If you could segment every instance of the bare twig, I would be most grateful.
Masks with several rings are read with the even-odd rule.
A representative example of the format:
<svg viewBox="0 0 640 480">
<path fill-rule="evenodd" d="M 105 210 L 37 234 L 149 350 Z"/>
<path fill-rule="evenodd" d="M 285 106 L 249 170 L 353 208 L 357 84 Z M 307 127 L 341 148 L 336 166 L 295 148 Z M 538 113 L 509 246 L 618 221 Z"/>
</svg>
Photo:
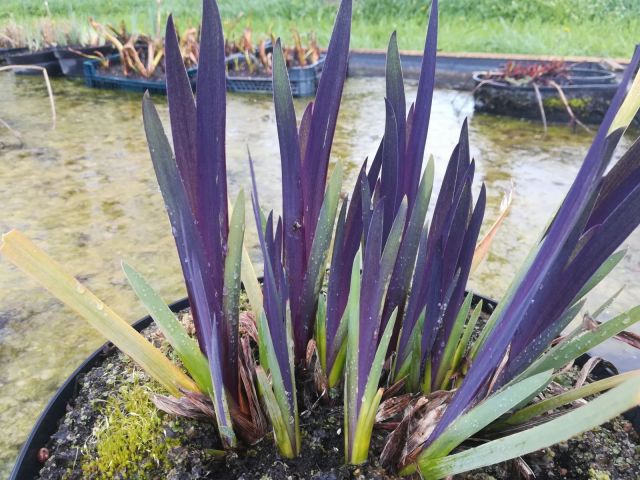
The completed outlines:
<svg viewBox="0 0 640 480">
<path fill-rule="evenodd" d="M 19 141 L 21 147 L 23 144 L 21 133 L 15 130 L 5 121 L 1 118 L 0 119 L 0 125 L 4 126 L 9 132 L 12 135 Z"/>
<path fill-rule="evenodd" d="M 534 82 L 532 82 L 532 84 L 536 97 L 540 111 L 541 115 L 541 118 L 543 125 L 544 132 L 546 135 L 547 131 L 547 123 L 546 116 L 542 99 L 538 85 Z"/>
<path fill-rule="evenodd" d="M 591 130 L 575 116 L 562 89 L 559 84 L 552 80 L 550 80 L 549 85 L 553 86 L 558 92 L 559 96 L 565 107 L 569 116 L 571 117 L 572 121 L 584 129 L 586 132 L 591 133 Z"/>
</svg>

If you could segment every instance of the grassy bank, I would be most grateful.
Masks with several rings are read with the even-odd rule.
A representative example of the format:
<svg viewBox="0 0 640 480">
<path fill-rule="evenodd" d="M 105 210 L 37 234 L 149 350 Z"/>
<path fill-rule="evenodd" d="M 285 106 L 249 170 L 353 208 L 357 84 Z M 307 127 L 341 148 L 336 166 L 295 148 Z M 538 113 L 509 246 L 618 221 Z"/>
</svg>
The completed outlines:
<svg viewBox="0 0 640 480">
<path fill-rule="evenodd" d="M 446 51 L 505 52 L 567 55 L 630 56 L 634 45 L 640 41 L 640 0 L 536 0 L 518 1 L 492 0 L 441 0 L 441 28 L 439 48 Z M 0 5 L 0 25 L 14 22 L 35 32 L 39 23 L 52 22 L 67 30 L 86 29 L 86 18 L 90 15 L 101 21 L 116 23 L 123 20 L 134 29 L 148 30 L 152 27 L 157 9 L 155 0 L 1 0 Z M 287 38 L 293 25 L 302 32 L 314 31 L 325 45 L 330 33 L 338 0 L 218 0 L 229 33 L 238 35 L 244 26 L 250 25 L 257 36 L 270 31 Z M 398 29 L 401 49 L 422 49 L 429 0 L 354 0 L 353 46 L 357 48 L 384 48 L 391 30 Z M 196 23 L 199 16 L 200 0 L 163 0 L 161 7 L 163 13 L 172 11 L 183 25 Z"/>
</svg>

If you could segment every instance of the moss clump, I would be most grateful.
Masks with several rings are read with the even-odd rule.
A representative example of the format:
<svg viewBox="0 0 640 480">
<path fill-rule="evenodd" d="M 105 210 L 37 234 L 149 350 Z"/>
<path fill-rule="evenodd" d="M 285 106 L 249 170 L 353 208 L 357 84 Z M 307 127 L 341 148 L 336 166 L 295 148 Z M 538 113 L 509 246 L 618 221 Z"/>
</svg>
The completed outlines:
<svg viewBox="0 0 640 480">
<path fill-rule="evenodd" d="M 609 473 L 598 470 L 591 468 L 588 473 L 589 473 L 589 479 L 592 480 L 610 480 L 610 478 Z"/>
<path fill-rule="evenodd" d="M 584 98 L 577 97 L 575 98 L 569 98 L 567 101 L 568 104 L 574 112 L 579 112 L 584 110 L 588 107 L 591 102 L 591 98 L 584 97 Z M 543 104 L 545 108 L 553 109 L 562 110 L 566 109 L 564 102 L 558 97 L 548 97 L 543 100 Z"/>
<path fill-rule="evenodd" d="M 119 394 L 110 398 L 105 405 L 103 420 L 94 428 L 93 435 L 95 442 L 95 458 L 87 455 L 86 463 L 81 466 L 86 477 L 103 479 L 120 478 L 146 478 L 149 471 L 157 467 L 169 467 L 168 452 L 179 443 L 166 436 L 162 424 L 161 414 L 150 400 L 151 390 L 135 382 L 130 385 L 120 387 Z"/>
</svg>

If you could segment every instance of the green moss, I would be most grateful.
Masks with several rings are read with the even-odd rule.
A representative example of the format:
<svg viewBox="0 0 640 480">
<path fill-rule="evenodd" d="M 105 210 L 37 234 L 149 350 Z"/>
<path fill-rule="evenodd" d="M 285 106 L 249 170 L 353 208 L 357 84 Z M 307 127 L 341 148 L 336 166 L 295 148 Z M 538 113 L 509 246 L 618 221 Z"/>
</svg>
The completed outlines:
<svg viewBox="0 0 640 480">
<path fill-rule="evenodd" d="M 610 477 L 608 473 L 603 471 L 597 470 L 591 468 L 588 473 L 589 475 L 589 479 L 592 480 L 610 480 Z"/>
<path fill-rule="evenodd" d="M 591 101 L 591 98 L 584 97 L 586 98 L 571 98 L 567 100 L 567 102 L 574 112 L 583 110 L 587 108 Z M 550 97 L 543 100 L 543 104 L 545 108 L 554 109 L 558 109 L 563 110 L 566 108 L 564 102 L 558 97 Z"/>
<path fill-rule="evenodd" d="M 152 390 L 135 382 L 130 385 L 122 386 L 118 395 L 109 399 L 105 406 L 103 420 L 94 430 L 96 456 L 94 458 L 86 457 L 87 461 L 82 467 L 85 475 L 92 478 L 109 479 L 116 477 L 127 478 L 146 478 L 148 471 L 156 467 L 164 467 L 169 466 L 168 454 L 171 449 L 178 445 L 177 441 L 166 436 L 163 430 L 161 415 L 151 401 Z"/>
</svg>

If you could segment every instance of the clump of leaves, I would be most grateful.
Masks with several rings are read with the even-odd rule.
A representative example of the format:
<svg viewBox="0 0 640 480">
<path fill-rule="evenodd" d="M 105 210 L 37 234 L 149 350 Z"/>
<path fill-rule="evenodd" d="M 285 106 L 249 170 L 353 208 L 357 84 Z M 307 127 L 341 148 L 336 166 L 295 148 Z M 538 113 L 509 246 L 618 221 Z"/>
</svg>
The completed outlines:
<svg viewBox="0 0 640 480">
<path fill-rule="evenodd" d="M 15 22 L 7 22 L 0 30 L 0 48 L 19 48 L 26 47 L 28 42 L 27 41 L 26 34 L 23 28 Z"/>
<path fill-rule="evenodd" d="M 105 37 L 116 49 L 120 56 L 120 62 L 124 76 L 127 76 L 134 72 L 145 78 L 151 78 L 159 67 L 164 55 L 164 48 L 162 38 L 136 34 L 127 35 L 126 30 L 122 30 L 119 34 L 115 34 L 113 28 L 106 27 L 90 18 L 89 22 L 94 30 Z M 108 68 L 109 64 L 104 61 L 100 61 L 103 67 Z"/>
<path fill-rule="evenodd" d="M 571 73 L 570 67 L 565 61 L 556 60 L 558 61 L 540 62 L 531 62 L 527 63 L 508 61 L 502 68 L 488 73 L 485 78 L 496 80 L 501 80 L 514 85 L 525 85 L 533 83 L 540 85 L 548 85 L 550 81 L 561 83 L 568 81 Z"/>
<path fill-rule="evenodd" d="M 280 454 L 292 458 L 301 451 L 297 373 L 311 366 L 321 396 L 334 386 L 344 386 L 345 462 L 357 464 L 368 460 L 371 434 L 376 423 L 391 431 L 381 458 L 386 467 L 406 475 L 418 471 L 426 478 L 441 478 L 520 456 L 557 443 L 598 425 L 640 403 L 640 378 L 637 371 L 575 388 L 532 404 L 568 363 L 640 320 L 640 306 L 600 324 L 597 318 L 615 296 L 594 312 L 594 321 L 557 338 L 583 308 L 586 295 L 620 262 L 625 252 L 618 247 L 640 225 L 640 144 L 638 140 L 611 165 L 617 145 L 640 107 L 639 47 L 634 55 L 611 106 L 564 201 L 541 234 L 495 310 L 483 324 L 478 323 L 481 307 L 466 290 L 469 274 L 483 257 L 510 204 L 480 241 L 486 198 L 484 185 L 475 199 L 472 188 L 475 170 L 465 121 L 448 164 L 430 221 L 426 221 L 434 174 L 433 160 L 424 161 L 435 79 L 439 3 L 432 4 L 416 100 L 407 109 L 396 35 L 391 36 L 387 56 L 384 136 L 370 165 L 365 159 L 351 195 L 341 199 L 342 166 L 336 163 L 329 177 L 329 161 L 347 68 L 352 5 L 350 0 L 341 1 L 315 101 L 307 106 L 298 124 L 281 41 L 273 44 L 273 91 L 282 170 L 282 216 L 262 210 L 251 156 L 252 205 L 265 267 L 262 290 L 244 247 L 244 194 L 240 192 L 231 210 L 228 206 L 225 141 L 226 99 L 224 42 L 220 17 L 215 0 L 204 0 L 197 96 L 193 97 L 172 18 L 166 24 L 167 84 L 173 151 L 149 95 L 143 98 L 143 116 L 150 153 L 176 241 L 194 320 L 196 339 L 192 338 L 142 276 L 125 263 L 125 275 L 189 371 L 189 377 L 17 231 L 5 234 L 0 251 L 84 317 L 165 386 L 175 399 L 164 403 L 173 413 L 193 411 L 209 398 L 224 448 L 257 441 L 266 431 L 268 416 Z M 239 316 L 241 278 L 251 303 L 254 319 Z M 576 408 L 572 401 L 606 392 Z M 330 264 L 326 292 L 322 288 Z M 560 416 L 554 410 L 569 405 Z"/>
<path fill-rule="evenodd" d="M 239 71 L 245 66 L 249 74 L 271 75 L 273 70 L 273 46 L 277 40 L 272 33 L 269 38 L 260 39 L 257 44 L 253 42 L 253 31 L 247 26 L 239 38 L 225 41 L 225 53 L 228 58 L 227 67 L 230 72 Z M 292 28 L 293 46 L 282 46 L 284 60 L 287 68 L 300 67 L 316 64 L 321 59 L 321 51 L 314 33 L 308 33 L 308 41 L 305 45 L 300 34 L 297 29 Z"/>
</svg>

